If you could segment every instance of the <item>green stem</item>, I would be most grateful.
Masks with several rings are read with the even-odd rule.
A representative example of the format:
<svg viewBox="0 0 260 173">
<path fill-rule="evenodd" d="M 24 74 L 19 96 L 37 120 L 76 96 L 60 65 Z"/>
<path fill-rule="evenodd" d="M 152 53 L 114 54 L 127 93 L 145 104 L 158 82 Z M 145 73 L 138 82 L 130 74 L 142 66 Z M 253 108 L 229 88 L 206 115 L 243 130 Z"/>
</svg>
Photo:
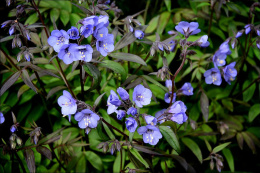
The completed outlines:
<svg viewBox="0 0 260 173">
<path fill-rule="evenodd" d="M 20 69 L 18 67 L 7 54 L 1 47 L 0 50 L 0 51 L 4 52 L 3 53 L 14 67 L 19 71 Z"/>
</svg>

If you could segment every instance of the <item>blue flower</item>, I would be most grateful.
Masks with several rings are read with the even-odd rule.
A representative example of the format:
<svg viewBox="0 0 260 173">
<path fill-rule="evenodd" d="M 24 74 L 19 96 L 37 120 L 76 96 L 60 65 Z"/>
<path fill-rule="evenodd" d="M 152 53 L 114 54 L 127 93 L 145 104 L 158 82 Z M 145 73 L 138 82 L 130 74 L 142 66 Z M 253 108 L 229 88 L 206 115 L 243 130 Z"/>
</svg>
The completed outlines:
<svg viewBox="0 0 260 173">
<path fill-rule="evenodd" d="M 222 82 L 221 74 L 220 73 L 219 69 L 215 68 L 213 68 L 208 70 L 204 73 L 205 81 L 207 84 L 210 84 L 214 83 L 212 84 L 217 85 L 219 86 Z"/>
<path fill-rule="evenodd" d="M 10 27 L 9 31 L 9 35 L 12 35 L 14 33 L 15 29 L 15 25 L 14 25 Z"/>
<path fill-rule="evenodd" d="M 151 90 L 148 89 L 143 86 L 143 85 L 140 84 L 138 85 L 134 88 L 133 96 L 133 100 L 138 107 L 143 107 L 143 105 L 147 105 L 150 104 L 151 100 L 152 94 Z"/>
<path fill-rule="evenodd" d="M 189 96 L 193 95 L 193 86 L 192 88 L 191 83 L 186 82 L 179 90 L 179 92 L 183 94 L 184 95 Z"/>
<path fill-rule="evenodd" d="M 170 80 L 166 80 L 165 83 L 165 85 L 168 89 L 170 92 L 172 89 L 172 81 Z"/>
<path fill-rule="evenodd" d="M 236 64 L 236 62 L 233 62 L 228 65 L 226 66 L 225 67 L 223 70 L 225 82 L 226 81 L 230 86 L 231 82 L 231 81 L 235 80 L 235 78 L 237 75 L 237 70 L 234 68 Z"/>
<path fill-rule="evenodd" d="M 259 50 L 260 48 L 260 40 L 258 40 L 257 39 L 256 44 Z"/>
<path fill-rule="evenodd" d="M 226 60 L 227 55 L 219 52 L 218 50 L 213 56 L 213 62 L 215 66 L 224 66 L 226 63 L 225 58 Z"/>
<path fill-rule="evenodd" d="M 79 32 L 77 28 L 73 26 L 72 25 L 71 30 L 70 28 L 67 32 L 67 34 L 71 37 L 69 38 L 75 40 L 79 38 Z"/>
<path fill-rule="evenodd" d="M 97 41 L 96 44 L 96 46 L 97 50 L 102 54 L 100 55 L 107 56 L 108 52 L 112 52 L 114 49 L 114 36 L 112 34 L 108 34 L 107 37 L 103 38 L 105 39 L 101 41 Z"/>
<path fill-rule="evenodd" d="M 257 33 L 257 35 L 260 36 L 260 30 L 258 28 Z"/>
<path fill-rule="evenodd" d="M 109 17 L 105 15 L 101 15 L 98 17 L 98 21 L 97 24 L 99 24 L 103 23 L 103 24 L 106 28 L 109 24 Z"/>
<path fill-rule="evenodd" d="M 243 29 L 242 31 L 238 31 L 235 37 L 238 38 L 242 36 L 243 32 Z"/>
<path fill-rule="evenodd" d="M 75 116 L 75 120 L 78 121 L 78 125 L 81 129 L 90 128 L 95 128 L 97 127 L 97 123 L 100 119 L 100 117 L 92 111 L 89 109 L 85 109 L 80 112 L 78 112 Z"/>
<path fill-rule="evenodd" d="M 63 93 L 63 95 L 58 98 L 58 103 L 61 108 L 61 111 L 63 115 L 75 114 L 77 110 L 77 106 L 76 101 L 71 95 L 68 91 L 64 90 Z"/>
<path fill-rule="evenodd" d="M 54 30 L 51 32 L 51 36 L 48 39 L 48 44 L 53 47 L 56 52 L 59 52 L 62 46 L 66 44 L 69 44 L 69 36 L 66 31 L 62 30 L 58 31 L 60 30 Z"/>
<path fill-rule="evenodd" d="M 170 103 L 171 99 L 172 92 L 168 92 L 170 93 L 165 93 L 165 95 L 164 99 L 166 103 Z M 173 93 L 173 98 L 172 103 L 174 103 L 176 99 L 176 93 Z"/>
<path fill-rule="evenodd" d="M 174 114 L 182 112 L 186 112 L 187 108 L 183 102 L 181 101 L 176 101 L 170 108 L 169 106 L 168 113 L 170 113 Z"/>
<path fill-rule="evenodd" d="M 120 86 L 117 90 L 118 93 L 122 100 L 124 100 L 124 101 L 129 99 L 129 95 L 127 91 L 121 87 Z"/>
<path fill-rule="evenodd" d="M 117 113 L 117 118 L 118 120 L 122 120 L 123 116 L 124 118 L 126 114 L 126 112 L 122 110 L 120 110 L 116 111 L 118 110 L 114 111 Z"/>
<path fill-rule="evenodd" d="M 83 34 L 85 38 L 89 37 L 92 33 L 93 35 L 94 29 L 94 25 L 84 25 L 80 27 L 80 32 L 82 36 Z"/>
<path fill-rule="evenodd" d="M 251 24 L 248 24 L 244 27 L 245 29 L 246 36 L 251 30 Z"/>
<path fill-rule="evenodd" d="M 64 60 L 62 61 L 66 64 L 70 64 L 74 61 L 79 60 L 77 59 L 76 59 L 75 55 L 76 47 L 78 47 L 78 45 L 74 43 L 75 44 L 66 44 L 61 47 L 59 52 L 58 55 L 59 59 Z"/>
<path fill-rule="evenodd" d="M 231 55 L 230 54 L 232 53 L 230 49 L 229 48 L 228 42 L 226 41 L 224 42 L 220 45 L 218 52 L 219 50 L 221 54 Z"/>
<path fill-rule="evenodd" d="M 188 118 L 186 114 L 184 113 L 186 112 L 182 112 L 174 114 L 173 114 L 171 118 L 170 119 L 175 122 L 179 124 L 181 124 L 187 121 Z"/>
<path fill-rule="evenodd" d="M 156 125 L 157 123 L 157 119 L 154 117 L 150 115 L 145 115 L 144 118 L 148 126 L 149 125 Z"/>
<path fill-rule="evenodd" d="M 144 35 L 144 32 L 140 30 L 135 30 L 135 34 L 134 32 L 135 37 L 139 39 L 143 39 Z"/>
<path fill-rule="evenodd" d="M 81 24 L 86 25 L 96 26 L 98 23 L 99 18 L 96 16 L 89 16 L 91 17 L 84 18 L 81 22 Z"/>
<path fill-rule="evenodd" d="M 186 38 L 190 36 L 188 35 L 194 35 L 200 32 L 202 30 L 198 29 L 199 25 L 197 22 L 192 22 L 190 23 L 185 21 L 181 21 L 176 27 L 175 25 L 175 29 L 186 37 Z"/>
<path fill-rule="evenodd" d="M 134 133 L 138 125 L 137 124 L 136 120 L 134 118 L 130 117 L 128 118 L 126 118 L 126 123 L 125 121 L 126 127 L 129 131 L 133 133 L 133 131 Z"/>
<path fill-rule="evenodd" d="M 172 40 L 168 43 L 169 45 L 169 49 L 172 53 L 173 52 L 176 45 L 176 41 Z"/>
<path fill-rule="evenodd" d="M 133 107 L 131 107 L 127 110 L 127 114 L 130 115 L 130 114 L 134 116 L 137 114 L 137 109 Z"/>
<path fill-rule="evenodd" d="M 80 60 L 82 60 L 86 62 L 90 62 L 92 60 L 92 56 L 93 50 L 91 46 L 89 45 L 81 45 L 74 48 L 76 49 L 74 51 L 73 49 L 74 53 L 75 59 Z"/>
<path fill-rule="evenodd" d="M 155 118 L 157 118 L 157 122 L 161 123 L 160 124 L 166 121 L 166 115 L 163 115 L 166 110 L 167 109 L 163 109 L 161 110 L 157 112 L 156 111 Z"/>
<path fill-rule="evenodd" d="M 104 26 L 103 22 L 99 24 L 98 24 L 95 29 L 93 34 L 96 39 L 98 40 L 96 41 L 101 41 L 105 39 L 107 37 L 108 33 L 108 29 L 105 27 Z"/>
<path fill-rule="evenodd" d="M 0 124 L 4 123 L 5 119 L 5 118 L 2 112 L 0 112 Z"/>
<path fill-rule="evenodd" d="M 117 95 L 112 89 L 110 92 L 109 100 L 109 104 L 110 103 L 118 107 L 119 106 L 121 105 L 121 101 Z"/>
<path fill-rule="evenodd" d="M 138 128 L 137 132 L 141 135 L 143 135 L 143 139 L 144 143 L 149 143 L 151 145 L 156 145 L 162 137 L 162 135 L 158 128 L 156 126 L 150 125 L 146 125 L 148 126 L 143 126 L 139 128 Z"/>
<path fill-rule="evenodd" d="M 203 36 L 198 40 L 200 47 L 207 47 L 211 44 L 206 40 L 208 40 L 208 36 L 206 35 Z"/>
<path fill-rule="evenodd" d="M 109 96 L 107 102 L 108 109 L 107 107 L 107 112 L 109 115 L 113 113 L 117 110 L 118 107 L 114 105 L 109 102 L 110 98 Z"/>
<path fill-rule="evenodd" d="M 13 134 L 16 130 L 17 132 L 17 126 L 15 124 L 11 126 L 10 130 Z"/>
</svg>

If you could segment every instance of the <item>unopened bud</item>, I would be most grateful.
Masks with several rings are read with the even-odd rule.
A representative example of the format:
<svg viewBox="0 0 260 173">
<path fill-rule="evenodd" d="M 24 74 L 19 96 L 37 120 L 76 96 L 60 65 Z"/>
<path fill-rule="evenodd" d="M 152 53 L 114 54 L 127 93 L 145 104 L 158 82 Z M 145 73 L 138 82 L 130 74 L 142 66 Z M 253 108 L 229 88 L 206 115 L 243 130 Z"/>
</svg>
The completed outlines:
<svg viewBox="0 0 260 173">
<path fill-rule="evenodd" d="M 22 139 L 19 137 L 17 137 L 16 141 L 19 146 L 23 145 L 22 144 Z"/>
<path fill-rule="evenodd" d="M 15 149 L 16 147 L 16 142 L 15 141 L 11 141 L 10 143 L 11 149 Z"/>
<path fill-rule="evenodd" d="M 101 143 L 96 147 L 99 149 L 103 148 L 104 144 L 103 142 Z"/>
<path fill-rule="evenodd" d="M 213 170 L 214 168 L 214 162 L 212 158 L 210 164 L 210 169 Z"/>
<path fill-rule="evenodd" d="M 108 143 L 104 143 L 103 148 L 103 153 L 106 153 L 107 152 L 109 148 Z"/>
<path fill-rule="evenodd" d="M 112 144 L 110 150 L 112 156 L 115 150 L 115 144 L 116 143 Z"/>
</svg>

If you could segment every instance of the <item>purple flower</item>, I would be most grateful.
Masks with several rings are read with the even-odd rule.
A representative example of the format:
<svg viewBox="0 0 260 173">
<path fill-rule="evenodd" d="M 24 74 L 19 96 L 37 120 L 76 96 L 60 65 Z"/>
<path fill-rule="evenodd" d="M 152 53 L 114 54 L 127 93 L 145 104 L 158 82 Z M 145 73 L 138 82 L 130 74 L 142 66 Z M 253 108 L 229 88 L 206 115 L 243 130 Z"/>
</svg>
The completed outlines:
<svg viewBox="0 0 260 173">
<path fill-rule="evenodd" d="M 241 37 L 244 31 L 245 30 L 240 30 L 242 31 L 238 31 L 235 37 L 237 38 Z"/>
<path fill-rule="evenodd" d="M 248 24 L 244 27 L 245 29 L 246 36 L 251 30 L 251 24 Z"/>
<path fill-rule="evenodd" d="M 138 85 L 134 88 L 133 96 L 133 100 L 138 107 L 143 107 L 143 105 L 147 105 L 150 104 L 151 100 L 152 94 L 151 90 L 148 89 L 143 86 L 143 85 L 140 84 Z"/>
<path fill-rule="evenodd" d="M 11 126 L 10 130 L 13 134 L 16 130 L 17 132 L 17 126 L 15 124 Z"/>
<path fill-rule="evenodd" d="M 169 108 L 168 113 L 170 113 L 174 114 L 182 112 L 186 112 L 187 108 L 183 102 L 181 101 L 177 101 L 170 107 Z"/>
<path fill-rule="evenodd" d="M 176 32 L 172 30 L 170 31 L 168 31 L 169 36 L 170 35 L 174 35 Z"/>
<path fill-rule="evenodd" d="M 14 33 L 15 29 L 15 25 L 14 25 L 10 27 L 9 31 L 9 35 L 12 35 Z"/>
<path fill-rule="evenodd" d="M 86 62 L 90 62 L 92 60 L 92 56 L 93 50 L 91 46 L 89 45 L 81 45 L 76 47 L 75 48 L 74 53 L 75 59 L 80 60 L 82 60 Z"/>
<path fill-rule="evenodd" d="M 107 107 L 107 112 L 109 115 L 113 113 L 117 110 L 118 107 L 114 105 L 109 102 L 110 98 L 109 96 L 107 102 L 108 109 Z"/>
<path fill-rule="evenodd" d="M 101 41 L 97 41 L 96 44 L 97 50 L 102 54 L 100 55 L 107 56 L 108 52 L 112 52 L 114 49 L 114 36 L 112 34 L 108 34 L 107 37 L 106 37 Z"/>
<path fill-rule="evenodd" d="M 169 49 L 172 53 L 173 52 L 176 45 L 176 42 L 173 40 L 172 40 L 168 43 L 169 45 Z"/>
<path fill-rule="evenodd" d="M 64 60 L 62 61 L 66 64 L 70 64 L 74 61 L 78 60 L 75 56 L 76 47 L 78 47 L 78 45 L 74 43 L 75 44 L 66 44 L 61 47 L 60 50 L 58 54 L 59 59 Z"/>
<path fill-rule="evenodd" d="M 150 115 L 145 115 L 144 118 L 148 126 L 149 125 L 156 125 L 157 123 L 157 119 L 154 117 Z"/>
<path fill-rule="evenodd" d="M 71 121 L 71 114 L 67 115 L 65 115 L 62 117 L 68 116 L 68 119 L 70 123 Z"/>
<path fill-rule="evenodd" d="M 224 66 L 226 63 L 225 58 L 226 60 L 227 55 L 222 53 L 219 52 L 221 51 L 217 51 L 213 56 L 213 62 L 215 66 Z"/>
<path fill-rule="evenodd" d="M 148 126 L 143 126 L 139 128 L 138 128 L 137 132 L 141 135 L 143 135 L 143 139 L 144 143 L 149 143 L 151 145 L 156 145 L 162 137 L 162 135 L 158 128 L 156 126 L 150 125 L 146 125 Z"/>
<path fill-rule="evenodd" d="M 2 112 L 0 112 L 0 124 L 4 123 L 5 119 L 5 118 Z"/>
<path fill-rule="evenodd" d="M 77 106 L 76 101 L 71 95 L 68 91 L 64 90 L 63 93 L 63 95 L 58 98 L 58 103 L 61 108 L 62 114 L 64 115 L 75 114 L 77 110 Z"/>
<path fill-rule="evenodd" d="M 59 52 L 62 46 L 66 44 L 69 44 L 69 36 L 66 31 L 62 30 L 58 31 L 60 30 L 54 30 L 51 32 L 51 36 L 48 39 L 48 44 L 53 47 L 56 52 Z"/>
<path fill-rule="evenodd" d="M 81 129 L 90 128 L 95 128 L 97 127 L 97 123 L 100 119 L 100 117 L 92 111 L 88 109 L 85 109 L 80 112 L 78 112 L 75 116 L 75 120 L 78 121 L 78 125 Z"/>
<path fill-rule="evenodd" d="M 206 35 L 203 36 L 198 40 L 200 47 L 207 47 L 211 44 L 206 40 L 208 40 L 208 36 Z"/>
<path fill-rule="evenodd" d="M 98 18 L 98 23 L 96 24 L 100 24 L 103 23 L 103 24 L 106 28 L 109 24 L 109 17 L 105 15 L 100 15 Z"/>
<path fill-rule="evenodd" d="M 188 35 L 193 35 L 198 33 L 202 30 L 198 29 L 199 25 L 197 22 L 192 22 L 190 23 L 185 21 L 181 21 L 176 27 L 175 25 L 175 29 L 186 37 L 186 38 L 190 36 Z"/>
<path fill-rule="evenodd" d="M 186 114 L 184 113 L 186 112 L 181 112 L 179 113 L 173 114 L 171 118 L 171 120 L 179 124 L 181 124 L 187 121 L 188 118 Z"/>
<path fill-rule="evenodd" d="M 122 100 L 124 100 L 124 101 L 129 99 L 129 95 L 127 91 L 121 87 L 120 86 L 117 90 L 118 93 Z"/>
<path fill-rule="evenodd" d="M 117 95 L 112 89 L 110 92 L 109 100 L 109 104 L 110 103 L 118 107 L 119 106 L 121 105 L 121 101 Z"/>
<path fill-rule="evenodd" d="M 165 95 L 164 99 L 166 103 L 170 103 L 171 99 L 172 92 L 168 92 L 170 93 L 165 93 Z M 176 99 L 176 92 L 175 94 L 174 92 L 173 97 L 172 103 L 174 103 Z"/>
<path fill-rule="evenodd" d="M 167 110 L 165 109 L 163 109 L 159 111 L 155 114 L 155 118 L 157 118 L 157 122 L 161 123 L 160 124 L 166 121 L 166 115 L 161 115 L 165 113 L 164 112 Z"/>
<path fill-rule="evenodd" d="M 137 124 L 136 120 L 134 118 L 130 117 L 128 118 L 126 118 L 126 122 L 124 123 L 126 123 L 126 127 L 129 131 L 133 133 L 133 131 L 134 133 L 138 125 Z"/>
<path fill-rule="evenodd" d="M 123 116 L 124 118 L 126 114 L 126 112 L 122 110 L 120 110 L 116 111 L 118 110 L 114 111 L 117 113 L 117 118 L 118 120 L 122 120 Z"/>
<path fill-rule="evenodd" d="M 189 96 L 193 95 L 193 86 L 192 88 L 191 83 L 186 82 L 180 89 L 179 92 L 183 94 L 184 95 Z"/>
<path fill-rule="evenodd" d="M 258 40 L 257 39 L 256 44 L 259 50 L 260 48 L 260 40 Z"/>
<path fill-rule="evenodd" d="M 127 110 L 127 114 L 130 115 L 130 114 L 134 116 L 137 114 L 137 109 L 133 107 L 131 107 Z"/>
<path fill-rule="evenodd" d="M 98 20 L 99 20 L 97 16 L 89 16 L 91 17 L 84 18 L 81 22 L 81 24 L 86 25 L 96 26 L 98 24 Z"/>
<path fill-rule="evenodd" d="M 258 28 L 257 33 L 257 35 L 260 36 L 260 30 Z"/>
<path fill-rule="evenodd" d="M 134 32 L 135 37 L 139 39 L 143 39 L 144 35 L 144 32 L 140 30 L 135 30 L 135 34 Z"/>
<path fill-rule="evenodd" d="M 220 46 L 218 51 L 222 54 L 230 55 L 232 53 L 230 49 L 229 48 L 228 42 L 226 41 L 224 42 L 220 45 Z"/>
<path fill-rule="evenodd" d="M 102 23 L 101 23 L 97 25 L 94 31 L 94 34 L 93 34 L 95 38 L 99 41 L 101 41 L 105 39 L 107 37 L 108 33 L 108 29 L 106 27 L 105 28 L 103 23 Z"/>
<path fill-rule="evenodd" d="M 80 27 L 80 32 L 82 36 L 83 34 L 85 38 L 89 37 L 92 33 L 93 35 L 94 29 L 94 25 L 84 25 Z"/>
<path fill-rule="evenodd" d="M 236 64 L 236 62 L 233 62 L 228 65 L 226 66 L 225 67 L 223 70 L 225 82 L 226 81 L 230 86 L 231 82 L 231 81 L 235 80 L 235 78 L 237 75 L 237 70 L 234 68 Z"/>
<path fill-rule="evenodd" d="M 172 81 L 170 80 L 166 80 L 165 83 L 165 85 L 168 89 L 170 92 L 172 89 Z"/>
<path fill-rule="evenodd" d="M 217 85 L 219 86 L 221 84 L 222 80 L 220 72 L 218 68 L 213 68 L 208 70 L 204 73 L 205 81 L 207 84 L 211 84 L 214 83 L 212 84 Z"/>
<path fill-rule="evenodd" d="M 73 26 L 72 25 L 71 30 L 70 28 L 67 32 L 67 34 L 71 37 L 69 38 L 75 40 L 79 38 L 79 32 L 77 28 Z"/>
</svg>

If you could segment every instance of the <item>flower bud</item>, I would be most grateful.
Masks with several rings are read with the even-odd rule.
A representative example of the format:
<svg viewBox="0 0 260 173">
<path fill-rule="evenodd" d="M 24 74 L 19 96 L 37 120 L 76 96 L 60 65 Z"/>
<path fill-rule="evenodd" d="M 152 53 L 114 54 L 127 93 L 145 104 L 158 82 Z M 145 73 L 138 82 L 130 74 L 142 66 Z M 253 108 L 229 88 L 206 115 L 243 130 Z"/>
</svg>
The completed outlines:
<svg viewBox="0 0 260 173">
<path fill-rule="evenodd" d="M 15 149 L 16 147 L 16 142 L 12 141 L 10 143 L 11 149 Z"/>
<path fill-rule="evenodd" d="M 103 153 L 106 153 L 107 152 L 109 148 L 108 143 L 104 143 L 103 148 Z"/>
<path fill-rule="evenodd" d="M 22 139 L 19 137 L 16 138 L 16 142 L 20 147 L 22 144 Z"/>
<path fill-rule="evenodd" d="M 115 143 L 111 145 L 110 150 L 112 156 L 115 150 Z"/>
<path fill-rule="evenodd" d="M 210 169 L 213 170 L 214 168 L 214 162 L 212 158 L 210 164 Z"/>
</svg>

